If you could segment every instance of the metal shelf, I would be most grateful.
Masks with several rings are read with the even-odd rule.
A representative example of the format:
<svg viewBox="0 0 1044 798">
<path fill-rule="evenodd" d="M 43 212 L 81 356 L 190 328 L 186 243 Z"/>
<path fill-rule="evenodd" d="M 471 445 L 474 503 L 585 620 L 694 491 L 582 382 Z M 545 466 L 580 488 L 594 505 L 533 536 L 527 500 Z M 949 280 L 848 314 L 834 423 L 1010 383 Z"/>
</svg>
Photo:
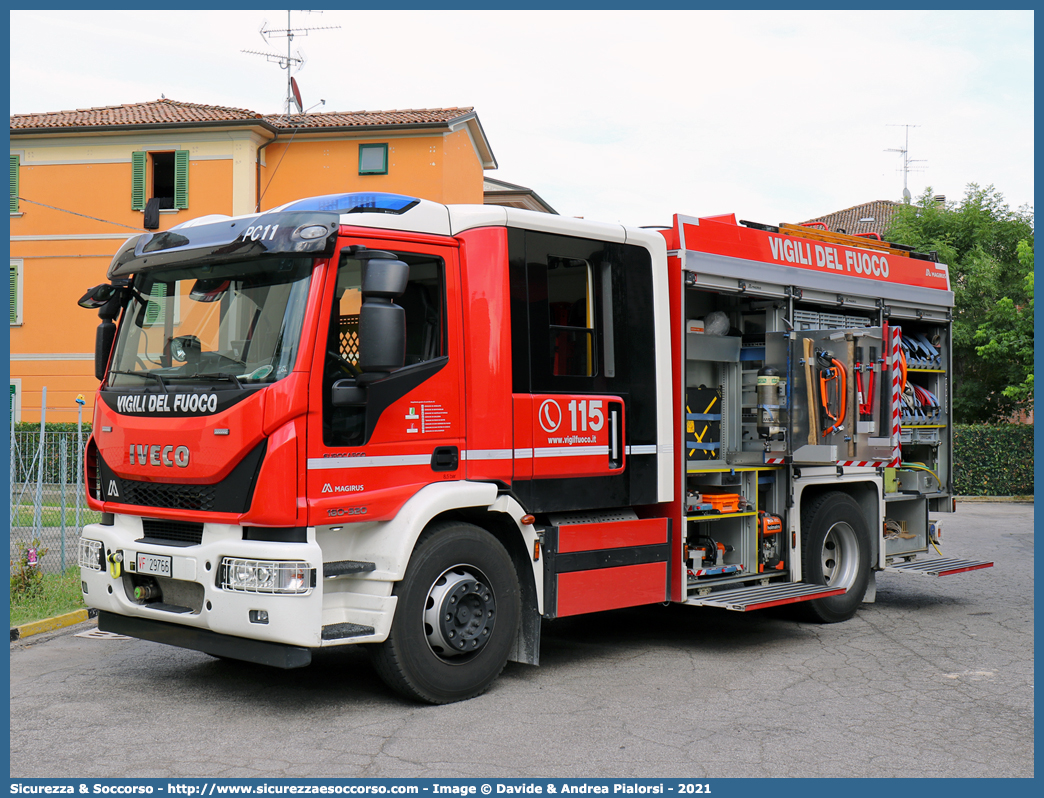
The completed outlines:
<svg viewBox="0 0 1044 798">
<path fill-rule="evenodd" d="M 700 515 L 686 516 L 685 521 L 707 521 L 727 519 L 754 516 L 758 513 L 751 511 L 749 512 L 737 513 Z"/>
</svg>

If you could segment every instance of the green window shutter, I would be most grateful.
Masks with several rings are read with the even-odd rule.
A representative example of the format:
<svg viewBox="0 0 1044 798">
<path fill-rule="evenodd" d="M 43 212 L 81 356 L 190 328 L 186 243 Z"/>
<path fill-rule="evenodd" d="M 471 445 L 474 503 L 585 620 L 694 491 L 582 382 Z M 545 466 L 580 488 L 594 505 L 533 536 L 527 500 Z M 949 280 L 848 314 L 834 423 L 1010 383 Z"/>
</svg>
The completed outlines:
<svg viewBox="0 0 1044 798">
<path fill-rule="evenodd" d="M 144 151 L 134 151 L 132 154 L 132 210 L 144 210 L 146 203 L 145 190 L 147 153 Z"/>
<path fill-rule="evenodd" d="M 17 213 L 19 209 L 18 200 L 18 190 L 20 157 L 17 155 L 10 155 L 10 213 Z"/>
<path fill-rule="evenodd" d="M 18 324 L 18 319 L 17 299 L 18 295 L 18 267 L 13 262 L 10 266 L 10 324 Z"/>
<path fill-rule="evenodd" d="M 188 208 L 188 186 L 189 154 L 189 150 L 176 150 L 175 155 L 174 203 L 176 209 L 184 209 Z"/>
<path fill-rule="evenodd" d="M 166 284 L 157 282 L 153 284 L 149 294 L 149 299 L 146 310 L 145 323 L 146 327 L 164 323 L 164 317 L 165 301 L 167 288 Z"/>
</svg>

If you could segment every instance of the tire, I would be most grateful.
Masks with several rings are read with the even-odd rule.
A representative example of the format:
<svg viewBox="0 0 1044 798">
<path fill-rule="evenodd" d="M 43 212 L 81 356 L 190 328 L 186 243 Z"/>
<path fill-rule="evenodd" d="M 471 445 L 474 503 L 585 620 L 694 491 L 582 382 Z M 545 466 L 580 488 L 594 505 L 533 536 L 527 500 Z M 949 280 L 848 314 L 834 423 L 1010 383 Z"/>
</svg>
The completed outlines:
<svg viewBox="0 0 1044 798">
<path fill-rule="evenodd" d="M 518 631 L 520 616 L 520 592 L 517 575 L 508 552 L 499 541 L 483 529 L 461 522 L 440 522 L 424 532 L 414 550 L 404 576 L 392 592 L 398 599 L 389 638 L 371 649 L 374 665 L 381 678 L 392 688 L 410 699 L 435 704 L 443 704 L 468 699 L 483 693 L 503 670 Z"/>
<path fill-rule="evenodd" d="M 840 595 L 804 602 L 796 607 L 805 619 L 820 623 L 834 623 L 847 620 L 853 617 L 862 601 L 868 585 L 870 569 L 870 537 L 868 527 L 858 503 L 847 494 L 834 490 L 815 499 L 802 511 L 802 553 L 803 579 L 806 583 L 847 587 L 847 592 Z"/>
</svg>

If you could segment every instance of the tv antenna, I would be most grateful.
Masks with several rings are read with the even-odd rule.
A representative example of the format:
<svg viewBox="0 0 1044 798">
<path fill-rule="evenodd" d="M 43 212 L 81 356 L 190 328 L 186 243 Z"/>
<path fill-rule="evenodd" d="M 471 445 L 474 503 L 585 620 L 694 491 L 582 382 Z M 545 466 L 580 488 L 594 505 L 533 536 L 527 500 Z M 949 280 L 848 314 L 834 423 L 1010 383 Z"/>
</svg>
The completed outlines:
<svg viewBox="0 0 1044 798">
<path fill-rule="evenodd" d="M 908 204 L 911 200 L 912 196 L 908 188 L 908 173 L 911 171 L 923 171 L 924 167 L 915 167 L 911 168 L 910 164 L 917 163 L 924 163 L 927 159 L 909 159 L 909 129 L 912 127 L 920 127 L 920 125 L 902 124 L 891 124 L 887 126 L 905 127 L 905 143 L 903 148 L 894 148 L 886 149 L 887 152 L 896 152 L 901 154 L 903 162 L 902 168 L 904 181 L 903 196 L 904 202 Z"/>
<path fill-rule="evenodd" d="M 307 36 L 312 31 L 338 29 L 342 26 L 326 26 L 295 28 L 291 26 L 291 13 L 288 9 L 286 29 L 270 27 L 268 21 L 263 21 L 259 29 L 259 33 L 267 44 L 271 44 L 270 39 L 284 37 L 287 41 L 286 56 L 278 53 L 243 50 L 241 52 L 263 56 L 269 61 L 278 64 L 280 68 L 287 70 L 286 107 L 288 117 L 292 114 L 295 107 L 298 113 L 304 113 L 299 91 L 291 73 L 302 69 L 307 60 L 299 48 L 295 53 L 291 53 L 294 36 Z"/>
</svg>

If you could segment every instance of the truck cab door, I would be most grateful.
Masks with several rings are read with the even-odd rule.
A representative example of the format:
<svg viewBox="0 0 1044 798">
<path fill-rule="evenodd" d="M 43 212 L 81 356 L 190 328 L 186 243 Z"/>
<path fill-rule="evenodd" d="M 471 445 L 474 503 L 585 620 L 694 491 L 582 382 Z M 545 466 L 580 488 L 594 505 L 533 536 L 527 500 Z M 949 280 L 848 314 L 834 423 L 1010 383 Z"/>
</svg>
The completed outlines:
<svg viewBox="0 0 1044 798">
<path fill-rule="evenodd" d="M 322 317 L 318 339 L 326 345 L 316 347 L 310 386 L 312 396 L 308 440 L 308 494 L 310 523 L 315 525 L 358 520 L 385 520 L 392 517 L 413 494 L 432 482 L 463 477 L 461 451 L 464 433 L 460 402 L 463 391 L 460 352 L 460 308 L 450 306 L 450 297 L 460 296 L 457 248 L 426 243 L 358 239 L 348 242 L 391 253 L 410 267 L 406 291 L 394 301 L 406 312 L 405 366 L 370 382 L 367 374 L 357 383 L 365 385 L 364 398 L 357 405 L 339 406 L 332 401 L 334 383 L 359 377 L 360 264 L 348 254 L 331 271 L 324 297 L 329 311 Z"/>
</svg>

